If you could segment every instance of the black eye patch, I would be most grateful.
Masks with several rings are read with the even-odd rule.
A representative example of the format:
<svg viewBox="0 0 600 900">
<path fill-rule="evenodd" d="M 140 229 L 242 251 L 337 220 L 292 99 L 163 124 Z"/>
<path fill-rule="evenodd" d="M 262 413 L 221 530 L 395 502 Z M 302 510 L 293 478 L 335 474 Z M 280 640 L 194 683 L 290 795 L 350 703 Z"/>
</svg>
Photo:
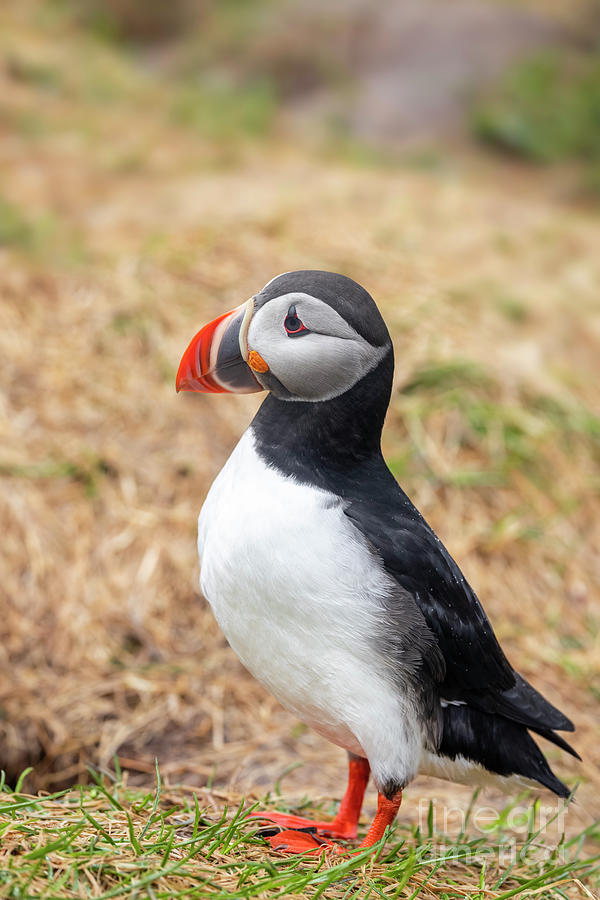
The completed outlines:
<svg viewBox="0 0 600 900">
<path fill-rule="evenodd" d="M 298 337 L 311 332 L 307 329 L 299 317 L 297 316 L 296 307 L 293 305 L 290 306 L 286 317 L 284 321 L 284 327 L 288 336 L 291 337 Z"/>
</svg>

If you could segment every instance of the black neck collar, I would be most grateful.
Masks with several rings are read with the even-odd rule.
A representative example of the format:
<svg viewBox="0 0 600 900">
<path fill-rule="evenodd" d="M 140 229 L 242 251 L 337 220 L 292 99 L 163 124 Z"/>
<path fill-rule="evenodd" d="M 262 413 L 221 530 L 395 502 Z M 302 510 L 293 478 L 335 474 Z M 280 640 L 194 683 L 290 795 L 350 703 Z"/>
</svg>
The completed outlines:
<svg viewBox="0 0 600 900">
<path fill-rule="evenodd" d="M 312 402 L 279 400 L 273 394 L 269 394 L 258 411 L 251 425 L 259 453 L 265 461 L 287 475 L 293 476 L 302 482 L 328 488 L 340 487 L 349 475 L 359 467 L 381 457 L 380 443 L 383 424 L 390 398 L 393 372 L 393 353 L 390 345 L 390 350 L 376 367 L 347 392 L 328 401 Z"/>
</svg>

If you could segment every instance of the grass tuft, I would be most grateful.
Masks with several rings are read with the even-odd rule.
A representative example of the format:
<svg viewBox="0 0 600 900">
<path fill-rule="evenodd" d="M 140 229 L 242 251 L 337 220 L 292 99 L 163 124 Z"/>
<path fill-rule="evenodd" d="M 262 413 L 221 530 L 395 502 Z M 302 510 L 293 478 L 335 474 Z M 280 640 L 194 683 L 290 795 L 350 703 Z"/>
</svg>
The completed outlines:
<svg viewBox="0 0 600 900">
<path fill-rule="evenodd" d="M 479 838 L 468 833 L 468 817 L 455 837 L 437 831 L 431 805 L 425 832 L 399 822 L 375 848 L 343 856 L 310 858 L 280 856 L 270 851 L 248 814 L 256 807 L 242 802 L 217 809 L 210 791 L 197 792 L 164 786 L 157 766 L 154 793 L 128 787 L 124 779 L 92 771 L 93 784 L 49 795 L 29 796 L 5 790 L 0 807 L 0 896 L 26 898 L 84 898 L 92 896 L 98 900 L 139 895 L 155 898 L 218 898 L 325 897 L 340 900 L 349 897 L 440 898 L 465 897 L 465 879 L 480 886 L 476 896 L 499 900 L 531 896 L 543 889 L 547 898 L 584 896 L 580 891 L 584 880 L 593 886 L 600 867 L 600 852 L 585 859 L 584 848 L 599 837 L 597 826 L 589 827 L 566 842 L 562 836 L 547 843 L 547 826 L 535 828 L 537 809 L 534 803 L 526 817 L 530 824 L 519 842 L 510 827 L 513 804 L 504 809 Z"/>
</svg>

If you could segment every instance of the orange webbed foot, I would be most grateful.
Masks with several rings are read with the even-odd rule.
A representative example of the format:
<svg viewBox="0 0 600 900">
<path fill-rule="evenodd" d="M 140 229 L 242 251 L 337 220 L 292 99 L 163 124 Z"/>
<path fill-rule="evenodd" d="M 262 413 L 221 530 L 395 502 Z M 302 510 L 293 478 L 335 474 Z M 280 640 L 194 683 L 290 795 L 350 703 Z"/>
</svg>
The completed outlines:
<svg viewBox="0 0 600 900">
<path fill-rule="evenodd" d="M 385 834 L 386 829 L 393 821 L 401 804 L 402 790 L 398 790 L 393 796 L 389 797 L 379 793 L 377 812 L 372 824 L 359 847 L 353 850 L 347 850 L 318 834 L 316 826 L 309 826 L 303 830 L 285 829 L 277 834 L 265 836 L 274 850 L 281 852 L 295 854 L 309 854 L 313 855 L 325 853 L 359 853 L 363 850 L 373 848 Z M 285 814 L 277 814 L 281 824 L 281 818 Z M 297 820 L 301 817 L 290 817 Z"/>
<path fill-rule="evenodd" d="M 266 813 L 252 812 L 248 818 L 254 818 L 273 823 L 286 830 L 309 829 L 319 835 L 325 835 L 345 839 L 354 839 L 357 834 L 357 823 L 334 820 L 330 822 L 317 822 L 295 815 L 273 811 Z"/>
<path fill-rule="evenodd" d="M 326 853 L 343 854 L 345 849 L 335 843 L 312 832 L 288 829 L 281 831 L 275 835 L 266 838 L 274 851 L 290 854 L 318 855 Z"/>
</svg>

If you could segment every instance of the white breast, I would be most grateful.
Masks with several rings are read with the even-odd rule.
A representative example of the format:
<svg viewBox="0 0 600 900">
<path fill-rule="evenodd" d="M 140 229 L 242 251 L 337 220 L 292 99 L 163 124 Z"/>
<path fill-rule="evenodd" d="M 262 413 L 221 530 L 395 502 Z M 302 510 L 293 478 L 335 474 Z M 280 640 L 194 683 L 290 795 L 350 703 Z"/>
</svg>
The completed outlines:
<svg viewBox="0 0 600 900">
<path fill-rule="evenodd" d="M 384 621 L 383 598 L 389 589 L 388 575 L 344 514 L 340 499 L 331 493 L 300 484 L 265 464 L 256 452 L 252 433 L 248 430 L 215 481 L 200 514 L 198 544 L 201 566 L 201 586 L 225 635 L 244 665 L 281 703 L 330 740 L 369 759 L 376 782 L 394 779 L 405 783 L 417 772 L 423 739 L 411 697 L 401 696 L 373 640 Z"/>
</svg>

